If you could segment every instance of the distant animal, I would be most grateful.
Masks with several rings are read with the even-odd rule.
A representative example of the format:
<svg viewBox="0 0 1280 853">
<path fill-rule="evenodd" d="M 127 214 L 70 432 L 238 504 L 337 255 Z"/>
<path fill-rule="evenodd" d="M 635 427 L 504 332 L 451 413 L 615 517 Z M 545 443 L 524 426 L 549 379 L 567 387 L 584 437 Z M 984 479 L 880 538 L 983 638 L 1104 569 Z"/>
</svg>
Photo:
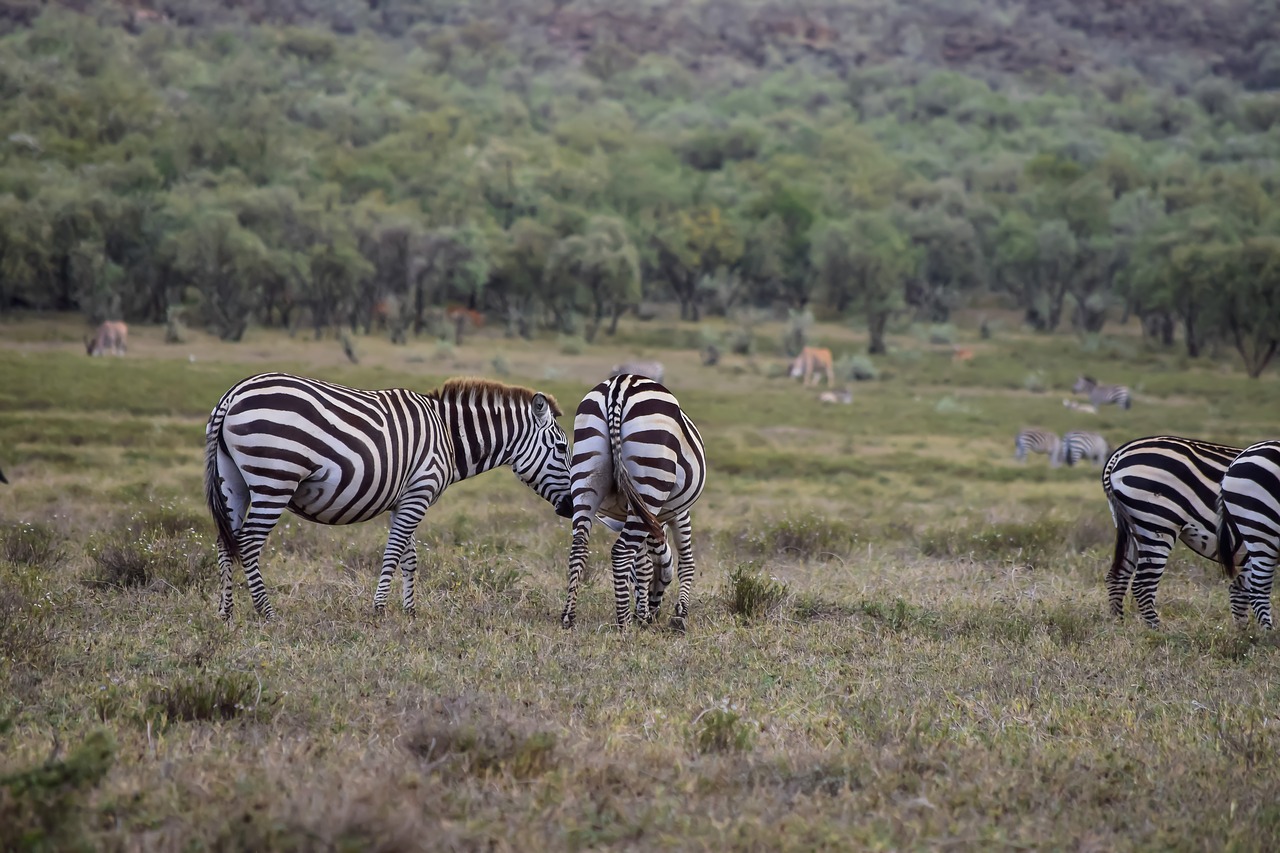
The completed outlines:
<svg viewBox="0 0 1280 853">
<path fill-rule="evenodd" d="M 217 550 L 222 589 L 218 613 L 225 620 L 232 616 L 232 563 L 242 564 L 256 611 L 267 620 L 275 616 L 258 568 L 263 543 L 286 509 L 311 521 L 331 525 L 361 522 L 390 511 L 391 524 L 374 599 L 375 612 L 383 612 L 396 566 L 402 573 L 404 610 L 414 612 L 415 531 L 427 511 L 448 485 L 502 465 L 511 465 L 519 479 L 552 504 L 563 518 L 571 514 L 566 435 L 555 419 L 561 412 L 553 397 L 528 389 L 475 379 L 453 379 L 426 395 L 403 389 L 361 390 L 283 373 L 269 373 L 246 378 L 223 395 L 212 412 L 206 430 L 205 496 L 217 529 Z"/>
<path fill-rule="evenodd" d="M 1097 433 L 1081 431 L 1069 431 L 1062 436 L 1060 455 L 1067 466 L 1073 466 L 1082 460 L 1087 459 L 1100 467 L 1104 466 L 1107 460 L 1110 448 L 1106 438 Z"/>
<path fill-rule="evenodd" d="M 964 347 L 954 346 L 952 352 L 951 363 L 959 363 L 972 360 L 974 356 L 973 349 Z"/>
<path fill-rule="evenodd" d="M 831 349 L 814 347 L 804 347 L 791 364 L 789 371 L 789 378 L 803 378 L 803 385 L 817 384 L 819 372 L 824 373 L 828 387 L 834 385 L 834 373 Z"/>
<path fill-rule="evenodd" d="M 818 398 L 819 402 L 825 404 L 850 404 L 852 401 L 852 392 L 846 389 L 839 391 L 825 391 L 821 393 Z"/>
<path fill-rule="evenodd" d="M 91 356 L 97 356 L 108 354 L 122 356 L 126 353 L 128 333 L 127 325 L 123 322 L 117 321 L 105 321 L 99 325 L 93 336 L 85 339 L 87 353 Z"/>
<path fill-rule="evenodd" d="M 1083 403 L 1065 398 L 1063 402 L 1064 407 L 1087 414 L 1097 414 L 1097 407 L 1089 403 Z"/>
<path fill-rule="evenodd" d="M 609 376 L 613 377 L 624 374 L 632 374 L 646 377 L 660 383 L 664 381 L 664 365 L 658 361 L 633 361 L 616 364 L 610 369 Z"/>
<path fill-rule="evenodd" d="M 1114 451 L 1103 470 L 1102 484 L 1117 531 L 1113 560 L 1105 581 L 1112 616 L 1123 618 L 1124 602 L 1132 578 L 1133 597 L 1142 620 L 1152 628 L 1160 626 L 1155 603 L 1157 588 L 1173 546 L 1179 539 L 1197 554 L 1218 561 L 1220 548 L 1217 501 L 1223 476 L 1240 448 L 1180 437 L 1166 435 L 1132 440 Z M 1234 553 L 1242 557 L 1237 545 Z"/>
<path fill-rule="evenodd" d="M 679 593 L 671 624 L 679 630 L 685 628 L 695 570 L 689 509 L 701 495 L 708 470 L 701 436 L 670 390 L 650 379 L 626 373 L 601 382 L 587 393 L 575 413 L 573 454 L 570 471 L 573 514 L 567 600 L 560 620 L 566 629 L 575 624 L 577 591 L 586 565 L 591 525 L 596 514 L 612 529 L 620 532 L 611 550 L 616 624 L 624 628 L 632 621 L 631 586 L 634 582 L 635 618 L 643 623 L 655 619 L 667 586 L 673 580 L 673 558 L 664 525 L 674 525 L 677 540 Z"/>
<path fill-rule="evenodd" d="M 1132 405 L 1132 396 L 1129 388 L 1121 385 L 1101 385 L 1093 378 L 1082 374 L 1073 385 L 1073 392 L 1079 394 L 1087 394 L 1090 402 L 1095 406 L 1114 404 L 1127 411 Z"/>
<path fill-rule="evenodd" d="M 1231 580 L 1231 610 L 1237 621 L 1246 622 L 1250 606 L 1260 626 L 1270 630 L 1273 626 L 1270 598 L 1277 564 L 1280 560 L 1280 441 L 1271 440 L 1254 444 L 1243 450 L 1228 466 L 1221 482 L 1218 541 L 1239 544 L 1239 549 L 1222 548 L 1221 559 L 1226 574 Z"/>
<path fill-rule="evenodd" d="M 1059 467 L 1062 461 L 1061 452 L 1061 442 L 1057 434 L 1040 428 L 1030 427 L 1021 430 L 1015 437 L 1015 460 L 1025 463 L 1028 453 L 1036 453 L 1048 455 L 1051 467 Z"/>
</svg>

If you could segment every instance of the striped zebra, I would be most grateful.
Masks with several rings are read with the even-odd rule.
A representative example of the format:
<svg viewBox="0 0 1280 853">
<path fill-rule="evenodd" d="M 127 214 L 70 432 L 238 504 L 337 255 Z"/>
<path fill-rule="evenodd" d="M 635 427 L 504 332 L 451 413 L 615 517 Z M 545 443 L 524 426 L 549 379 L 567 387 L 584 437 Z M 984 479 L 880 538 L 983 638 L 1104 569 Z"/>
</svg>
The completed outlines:
<svg viewBox="0 0 1280 853">
<path fill-rule="evenodd" d="M 1240 622 L 1246 621 L 1250 604 L 1259 624 L 1268 630 L 1273 626 L 1270 599 L 1277 563 L 1280 559 L 1280 440 L 1256 443 L 1242 451 L 1228 466 L 1221 484 L 1219 536 L 1221 540 L 1238 542 L 1240 546 L 1234 554 L 1223 548 L 1222 561 L 1227 576 L 1232 579 L 1232 614 Z"/>
<path fill-rule="evenodd" d="M 475 379 L 456 379 L 425 395 L 403 389 L 361 390 L 283 373 L 270 373 L 246 378 L 224 394 L 210 416 L 206 433 L 206 499 L 217 526 L 218 559 L 222 585 L 219 615 L 228 620 L 232 611 L 232 564 L 242 563 L 256 612 L 269 619 L 275 615 L 259 572 L 259 556 L 266 538 L 286 509 L 311 521 L 327 524 L 359 523 L 390 511 L 391 523 L 374 600 L 375 611 L 383 612 L 395 568 L 401 567 L 404 610 L 414 612 L 415 529 L 446 486 L 501 465 L 511 465 L 517 476 L 568 518 L 571 510 L 565 434 L 554 418 L 562 413 L 554 399 L 533 390 Z"/>
<path fill-rule="evenodd" d="M 1110 451 L 1110 447 L 1106 439 L 1099 434 L 1085 431 L 1069 431 L 1063 435 L 1060 454 L 1066 465 L 1073 466 L 1082 460 L 1086 459 L 1101 467 L 1105 465 Z"/>
<path fill-rule="evenodd" d="M 589 533 L 595 515 L 620 534 L 611 549 L 616 623 L 623 628 L 631 622 L 631 586 L 634 582 L 636 619 L 649 623 L 655 618 L 667 586 L 673 580 L 672 554 L 663 525 L 674 526 L 678 556 L 679 595 L 671 625 L 682 630 L 686 623 L 695 567 L 689 509 L 704 490 L 706 467 L 702 438 L 671 392 L 656 381 L 626 373 L 600 383 L 587 394 L 576 411 L 571 476 L 573 508 L 573 535 L 569 564 L 567 601 L 560 622 L 567 629 L 575 622 L 577 592 L 587 560 Z"/>
<path fill-rule="evenodd" d="M 1121 408 L 1127 410 L 1131 408 L 1132 396 L 1129 388 L 1121 385 L 1101 385 L 1092 377 L 1085 375 L 1080 375 L 1072 387 L 1073 393 L 1088 395 L 1090 403 L 1095 406 L 1115 404 Z"/>
<path fill-rule="evenodd" d="M 1107 462 L 1102 475 L 1102 483 L 1117 532 L 1112 565 L 1105 578 L 1112 616 L 1123 618 L 1124 599 L 1132 578 L 1133 595 L 1142 618 L 1151 628 L 1160 625 L 1155 605 L 1156 591 L 1175 541 L 1180 539 L 1197 554 L 1215 560 L 1219 560 L 1218 495 L 1224 472 L 1239 452 L 1239 448 L 1172 436 L 1158 436 L 1133 440 L 1119 447 Z M 1233 603 L 1239 595 L 1239 588 L 1232 588 Z"/>
<path fill-rule="evenodd" d="M 1029 452 L 1044 454 L 1048 456 L 1052 467 L 1059 467 L 1062 460 L 1062 450 L 1061 441 L 1056 433 L 1035 427 L 1028 427 L 1021 430 L 1015 438 L 1015 459 L 1020 462 L 1025 462 Z"/>
</svg>

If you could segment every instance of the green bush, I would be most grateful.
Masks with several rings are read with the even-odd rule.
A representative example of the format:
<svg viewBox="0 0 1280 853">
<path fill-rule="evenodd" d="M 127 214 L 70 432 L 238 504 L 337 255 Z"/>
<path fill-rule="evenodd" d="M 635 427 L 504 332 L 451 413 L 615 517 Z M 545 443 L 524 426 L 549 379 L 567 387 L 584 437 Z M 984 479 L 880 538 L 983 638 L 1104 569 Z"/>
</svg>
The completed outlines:
<svg viewBox="0 0 1280 853">
<path fill-rule="evenodd" d="M 696 751 L 703 754 L 721 752 L 747 752 L 753 747 L 756 733 L 755 727 L 727 703 L 725 705 L 708 709 L 699 714 L 693 723 L 693 740 Z"/>
<path fill-rule="evenodd" d="M 767 616 L 778 610 L 786 598 L 788 591 L 786 585 L 776 579 L 764 576 L 749 565 L 739 565 L 729 575 L 726 596 L 729 610 L 737 616 L 750 619 Z"/>
<path fill-rule="evenodd" d="M 90 849 L 89 841 L 80 834 L 85 824 L 80 817 L 88 794 L 99 785 L 114 763 L 116 747 L 112 734 L 96 729 L 64 759 L 52 759 L 39 766 L 0 777 L 0 850 L 47 850 Z"/>
<path fill-rule="evenodd" d="M 0 557 L 16 566 L 35 568 L 49 568 L 61 559 L 61 551 L 58 542 L 58 537 L 53 528 L 46 525 L 29 522 L 21 522 L 0 528 Z"/>
</svg>

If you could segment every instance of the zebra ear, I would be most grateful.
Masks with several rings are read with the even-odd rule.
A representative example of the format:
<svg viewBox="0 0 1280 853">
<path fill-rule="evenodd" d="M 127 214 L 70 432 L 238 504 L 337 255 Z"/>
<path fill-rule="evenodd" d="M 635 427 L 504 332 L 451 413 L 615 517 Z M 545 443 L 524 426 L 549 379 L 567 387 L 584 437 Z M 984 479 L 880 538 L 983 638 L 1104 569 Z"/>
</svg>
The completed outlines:
<svg viewBox="0 0 1280 853">
<path fill-rule="evenodd" d="M 543 393 L 536 393 L 533 398 L 532 403 L 533 412 L 536 420 L 540 423 L 546 422 L 549 412 L 549 408 L 547 399 Z"/>
</svg>

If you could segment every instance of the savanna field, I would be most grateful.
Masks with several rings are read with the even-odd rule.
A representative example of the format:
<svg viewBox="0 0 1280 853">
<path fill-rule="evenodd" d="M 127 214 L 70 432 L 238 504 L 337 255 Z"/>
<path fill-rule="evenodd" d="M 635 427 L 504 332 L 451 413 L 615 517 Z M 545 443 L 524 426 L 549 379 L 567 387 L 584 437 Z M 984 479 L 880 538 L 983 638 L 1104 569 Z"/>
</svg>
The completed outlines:
<svg viewBox="0 0 1280 853">
<path fill-rule="evenodd" d="M 1094 465 L 1052 470 L 1042 455 L 1015 463 L 1012 438 L 1022 425 L 1098 430 L 1113 443 L 1166 432 L 1240 445 L 1275 436 L 1280 388 L 1274 369 L 1251 381 L 1229 350 L 1194 361 L 1145 345 L 1133 327 L 1113 326 L 1104 336 L 1032 335 L 1008 320 L 983 339 L 968 314 L 937 344 L 925 330 L 897 329 L 875 379 L 854 384 L 851 405 L 819 405 L 816 392 L 778 375 L 783 324 L 757 326 L 757 353 L 703 366 L 697 348 L 708 325 L 627 321 L 609 342 L 512 341 L 489 329 L 457 346 L 356 337 L 357 366 L 334 340 L 253 329 L 236 345 L 194 332 L 187 344 L 164 345 L 162 327 L 133 327 L 126 358 L 86 358 L 79 319 L 41 314 L 0 323 L 0 560 L 0 848 L 137 850 L 986 849 L 1274 850 L 1280 847 L 1279 654 L 1274 636 L 1232 626 L 1218 568 L 1178 545 L 1159 589 L 1160 631 L 1108 617 L 1103 581 L 1115 535 Z M 381 619 L 371 607 L 386 523 L 324 528 L 288 515 L 268 540 L 261 566 L 280 619 L 266 624 L 254 614 L 239 570 L 232 622 L 216 618 L 216 551 L 202 489 L 204 423 L 219 395 L 245 375 L 277 368 L 363 387 L 434 388 L 448 376 L 483 375 L 553 393 L 568 414 L 615 361 L 655 357 L 706 441 L 710 480 L 693 516 L 698 565 L 688 630 L 613 628 L 607 529 L 596 524 L 576 629 L 560 628 L 569 525 L 504 469 L 449 487 L 419 529 L 418 616 L 409 620 L 394 601 Z M 1133 410 L 1083 414 L 1061 405 L 1081 371 L 1134 388 Z M 865 351 L 866 336 L 843 326 L 818 324 L 810 338 L 841 356 Z M 973 349 L 973 359 L 952 361 L 953 344 Z"/>
</svg>

